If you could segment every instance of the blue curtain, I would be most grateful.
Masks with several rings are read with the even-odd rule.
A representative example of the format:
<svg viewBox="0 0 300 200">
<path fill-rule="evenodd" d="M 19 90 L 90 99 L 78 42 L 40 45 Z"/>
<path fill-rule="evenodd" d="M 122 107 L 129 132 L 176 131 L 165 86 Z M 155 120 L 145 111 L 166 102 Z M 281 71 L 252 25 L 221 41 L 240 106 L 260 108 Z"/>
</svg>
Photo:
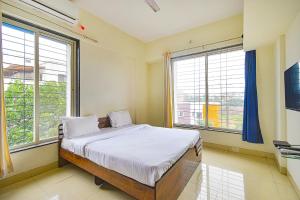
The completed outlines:
<svg viewBox="0 0 300 200">
<path fill-rule="evenodd" d="M 246 52 L 245 63 L 245 91 L 244 102 L 243 125 L 242 137 L 243 141 L 245 141 L 253 143 L 263 143 L 263 139 L 262 136 L 259 122 L 258 109 L 257 90 L 256 81 L 256 51 L 254 50 L 252 51 L 248 51 Z"/>
</svg>

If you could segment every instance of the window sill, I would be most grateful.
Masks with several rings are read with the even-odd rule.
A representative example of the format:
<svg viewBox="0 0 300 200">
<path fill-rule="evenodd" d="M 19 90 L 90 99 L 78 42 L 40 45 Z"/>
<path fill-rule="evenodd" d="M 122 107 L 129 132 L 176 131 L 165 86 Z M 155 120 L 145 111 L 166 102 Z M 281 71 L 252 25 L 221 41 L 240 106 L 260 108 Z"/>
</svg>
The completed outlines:
<svg viewBox="0 0 300 200">
<path fill-rule="evenodd" d="M 16 153 L 23 151 L 24 151 L 40 147 L 56 143 L 58 142 L 57 138 L 56 140 L 49 141 L 38 144 L 34 144 L 29 146 L 23 147 L 18 148 L 10 150 L 10 152 L 11 154 Z"/>
<path fill-rule="evenodd" d="M 233 134 L 241 134 L 241 131 L 234 130 L 224 129 L 210 128 L 206 128 L 197 126 L 193 126 L 185 125 L 174 124 L 174 127 L 177 128 L 187 129 L 198 130 L 203 130 L 213 132 L 219 132 Z"/>
</svg>

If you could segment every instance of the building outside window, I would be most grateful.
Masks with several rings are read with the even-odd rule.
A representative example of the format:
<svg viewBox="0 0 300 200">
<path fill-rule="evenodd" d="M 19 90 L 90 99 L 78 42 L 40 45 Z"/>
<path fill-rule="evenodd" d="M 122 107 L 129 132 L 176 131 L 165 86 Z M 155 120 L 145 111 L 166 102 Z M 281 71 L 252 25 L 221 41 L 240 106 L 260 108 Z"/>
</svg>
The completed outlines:
<svg viewBox="0 0 300 200">
<path fill-rule="evenodd" d="M 178 126 L 190 126 L 227 131 L 238 132 L 242 131 L 243 115 L 244 87 L 245 87 L 244 72 L 244 64 L 245 54 L 240 44 L 233 47 L 223 48 L 219 50 L 213 50 L 208 52 L 174 58 L 172 60 L 172 66 L 174 83 L 174 124 Z"/>
</svg>

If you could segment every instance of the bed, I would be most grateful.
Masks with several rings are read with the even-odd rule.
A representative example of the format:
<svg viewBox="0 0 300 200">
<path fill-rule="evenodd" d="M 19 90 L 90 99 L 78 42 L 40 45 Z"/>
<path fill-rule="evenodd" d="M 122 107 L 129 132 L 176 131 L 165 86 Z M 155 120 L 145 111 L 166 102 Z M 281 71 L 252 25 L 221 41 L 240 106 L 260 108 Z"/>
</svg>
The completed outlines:
<svg viewBox="0 0 300 200">
<path fill-rule="evenodd" d="M 120 128 L 110 128 L 110 122 L 108 117 L 103 118 L 99 118 L 99 128 L 101 128 L 101 134 L 93 134 L 80 138 L 70 139 L 64 138 L 63 126 L 59 124 L 59 166 L 61 167 L 70 162 L 95 176 L 95 183 L 98 185 L 104 182 L 107 182 L 137 199 L 154 200 L 172 200 L 177 199 L 183 189 L 198 166 L 201 161 L 201 139 L 197 131 L 189 131 L 177 129 L 169 129 L 154 127 L 145 124 L 137 125 L 131 125 Z"/>
</svg>

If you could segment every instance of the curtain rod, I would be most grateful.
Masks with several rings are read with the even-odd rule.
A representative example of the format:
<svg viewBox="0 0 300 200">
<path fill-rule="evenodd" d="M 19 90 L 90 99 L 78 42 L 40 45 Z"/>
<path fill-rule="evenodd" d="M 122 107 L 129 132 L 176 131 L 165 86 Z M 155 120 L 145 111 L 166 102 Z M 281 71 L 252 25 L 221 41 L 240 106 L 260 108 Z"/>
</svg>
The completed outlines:
<svg viewBox="0 0 300 200">
<path fill-rule="evenodd" d="M 216 44 L 230 41 L 238 39 L 241 39 L 239 38 L 243 39 L 243 35 L 238 37 L 237 37 L 224 40 L 216 42 L 204 44 L 202 45 L 200 45 L 193 47 L 180 50 L 171 51 L 170 53 L 176 53 L 192 49 L 197 49 L 195 48 L 203 47 Z"/>
<path fill-rule="evenodd" d="M 18 7 L 6 2 L 1 0 L 1 2 L 7 5 L 15 8 L 29 14 L 44 20 L 55 25 L 60 27 L 70 32 L 72 32 L 72 33 L 82 37 L 83 38 L 91 41 L 95 43 L 99 43 L 98 42 L 97 40 L 83 34 L 77 32 L 71 29 L 54 22 L 51 21 L 45 18 L 38 15 L 32 13 L 28 11 Z"/>
</svg>

